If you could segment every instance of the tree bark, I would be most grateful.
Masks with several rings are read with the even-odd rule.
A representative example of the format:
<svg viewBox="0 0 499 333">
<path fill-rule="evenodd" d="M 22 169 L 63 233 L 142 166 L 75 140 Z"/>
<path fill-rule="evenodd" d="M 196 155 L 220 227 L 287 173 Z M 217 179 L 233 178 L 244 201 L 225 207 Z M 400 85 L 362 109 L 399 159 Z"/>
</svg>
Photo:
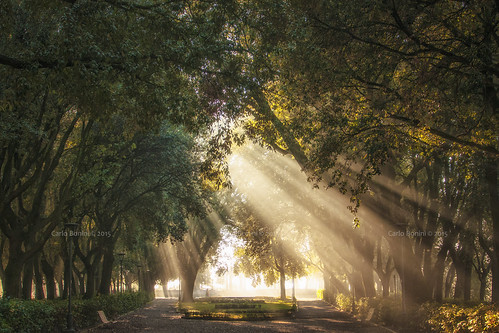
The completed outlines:
<svg viewBox="0 0 499 333">
<path fill-rule="evenodd" d="M 167 281 L 162 283 L 162 287 L 163 293 L 165 298 L 169 297 L 169 292 L 168 288 Z M 140 276 L 139 278 L 139 291 L 140 289 Z"/>
<path fill-rule="evenodd" d="M 455 271 L 456 273 L 455 267 L 452 263 L 451 267 L 450 267 L 446 277 L 444 297 L 447 298 L 449 298 L 451 293 L 452 286 L 455 276 Z"/>
<path fill-rule="evenodd" d="M 2 282 L 3 292 L 3 297 L 21 298 L 21 277 L 23 268 L 23 264 L 24 260 L 20 257 L 21 251 L 21 241 L 17 241 L 13 236 L 9 240 L 9 257 L 7 266 L 5 268 L 5 278 Z"/>
<path fill-rule="evenodd" d="M 284 268 L 280 268 L 282 269 L 279 269 L 280 281 L 280 296 L 281 300 L 285 300 L 286 298 L 286 293 L 285 282 L 286 280 Z"/>
<path fill-rule="evenodd" d="M 445 260 L 447 256 L 447 249 L 442 248 L 437 255 L 437 260 L 434 266 L 434 283 L 435 283 L 433 296 L 434 294 L 435 301 L 441 303 L 443 300 L 443 290 L 444 284 L 443 282 L 444 278 Z"/>
<path fill-rule="evenodd" d="M 24 263 L 23 271 L 22 286 L 22 295 L 23 299 L 27 299 L 28 300 L 32 298 L 33 275 L 33 259 L 30 259 Z"/>
<path fill-rule="evenodd" d="M 110 293 L 112 274 L 113 265 L 114 261 L 114 257 L 113 253 L 114 245 L 111 249 L 107 249 L 104 253 L 103 258 L 102 271 L 100 284 L 99 289 L 99 294 L 106 295 Z"/>
<path fill-rule="evenodd" d="M 194 302 L 194 295 L 193 297 L 194 288 L 196 277 L 197 270 L 195 270 L 195 274 L 192 269 L 188 269 L 182 273 L 181 286 L 181 298 L 182 302 Z"/>
<path fill-rule="evenodd" d="M 499 199 L 497 163 L 495 159 L 491 158 L 487 163 L 486 168 L 486 181 L 488 185 L 489 199 L 493 230 L 492 248 L 493 247 L 491 262 L 492 280 L 492 302 L 499 303 L 499 204 L 498 206 Z"/>
<path fill-rule="evenodd" d="M 46 285 L 47 299 L 54 299 L 55 297 L 55 275 L 53 267 L 50 265 L 44 256 L 42 256 L 41 261 L 41 268 L 45 277 Z"/>
<path fill-rule="evenodd" d="M 40 255 L 36 255 L 34 259 L 33 266 L 34 273 L 35 287 L 35 298 L 39 300 L 45 298 L 45 293 L 43 287 L 43 276 L 40 267 Z"/>
</svg>

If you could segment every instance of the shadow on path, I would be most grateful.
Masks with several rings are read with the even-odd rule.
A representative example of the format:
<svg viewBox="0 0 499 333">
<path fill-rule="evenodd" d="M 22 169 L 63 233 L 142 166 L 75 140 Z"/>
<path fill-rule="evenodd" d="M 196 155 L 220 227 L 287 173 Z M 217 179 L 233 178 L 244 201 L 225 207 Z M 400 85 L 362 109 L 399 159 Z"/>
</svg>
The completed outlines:
<svg viewBox="0 0 499 333">
<path fill-rule="evenodd" d="M 298 310 L 295 319 L 287 318 L 279 320 L 265 321 L 225 321 L 190 319 L 182 319 L 180 314 L 175 312 L 175 299 L 156 299 L 143 308 L 123 316 L 114 322 L 83 331 L 89 333 L 135 332 L 168 332 L 181 333 L 200 332 L 207 333 L 246 332 L 250 333 L 257 332 L 356 332 L 368 333 L 389 332 L 381 327 L 374 327 L 357 321 L 347 314 L 339 311 L 322 301 L 317 300 L 311 301 L 298 301 Z"/>
</svg>

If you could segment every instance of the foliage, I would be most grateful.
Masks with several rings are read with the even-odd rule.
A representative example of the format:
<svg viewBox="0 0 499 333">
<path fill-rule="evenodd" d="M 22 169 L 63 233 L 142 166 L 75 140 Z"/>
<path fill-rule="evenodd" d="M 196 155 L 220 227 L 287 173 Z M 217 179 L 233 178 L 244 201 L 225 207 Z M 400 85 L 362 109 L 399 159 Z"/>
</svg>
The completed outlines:
<svg viewBox="0 0 499 333">
<path fill-rule="evenodd" d="M 39 332 L 55 332 L 62 331 L 66 325 L 67 301 L 58 300 L 54 301 L 42 301 L 11 299 L 0 299 L 0 332 L 4 333 L 17 332 L 15 333 L 28 332 L 32 333 Z M 119 315 L 141 307 L 152 299 L 152 295 L 141 292 L 137 293 L 128 293 L 99 296 L 88 300 L 76 299 L 73 304 L 73 314 L 76 327 L 81 328 L 88 327 L 96 324 L 99 320 L 97 313 L 98 310 L 102 310 L 108 318 L 115 318 Z"/>
<path fill-rule="evenodd" d="M 226 320 L 253 320 L 270 319 L 286 315 L 291 315 L 297 310 L 293 302 L 266 298 L 267 299 L 230 298 L 209 298 L 189 303 L 182 302 L 178 305 L 179 311 L 183 312 L 185 318 L 219 319 Z"/>
<path fill-rule="evenodd" d="M 435 332 L 456 333 L 479 332 L 496 332 L 499 328 L 499 310 L 495 305 L 483 303 L 476 304 L 464 303 L 447 303 L 441 304 L 428 302 L 421 305 L 409 305 L 405 314 L 404 314 L 400 298 L 387 297 L 383 298 L 366 298 L 359 299 L 356 303 L 356 314 L 359 318 L 364 320 L 371 309 L 375 310 L 370 321 L 386 326 L 399 328 L 404 331 L 409 330 L 412 332 Z M 336 306 L 343 311 L 351 311 L 352 303 L 352 298 L 342 294 L 338 294 L 336 300 Z"/>
<path fill-rule="evenodd" d="M 341 293 L 337 295 L 335 299 L 335 306 L 337 306 L 340 310 L 349 312 L 352 311 L 353 299 L 354 298 Z"/>
<path fill-rule="evenodd" d="M 2 326 L 2 332 L 44 332 L 52 329 L 57 326 L 58 321 L 64 319 L 64 317 L 58 317 L 59 312 L 55 303 L 43 301 L 26 301 L 15 299 L 0 299 L 0 313 Z"/>
<path fill-rule="evenodd" d="M 41 301 L 10 299 L 5 298 L 0 300 L 0 332 L 6 333 L 15 332 L 47 332 L 62 331 L 66 324 L 67 305 L 67 301 L 58 300 L 54 301 Z M 152 296 L 142 292 L 136 293 L 128 293 L 99 296 L 88 300 L 76 299 L 73 304 L 73 315 L 76 327 L 82 328 L 94 325 L 100 321 L 96 311 L 101 310 L 110 318 L 115 318 L 119 315 L 136 309 L 142 306 L 151 300 Z"/>
<path fill-rule="evenodd" d="M 499 330 L 499 310 L 495 305 L 481 303 L 480 305 L 471 306 L 452 304 L 445 304 L 439 306 L 435 304 L 431 305 L 427 305 L 429 315 L 428 322 L 433 330 L 437 332 L 450 332 L 454 333 L 477 332 L 495 332 Z"/>
</svg>

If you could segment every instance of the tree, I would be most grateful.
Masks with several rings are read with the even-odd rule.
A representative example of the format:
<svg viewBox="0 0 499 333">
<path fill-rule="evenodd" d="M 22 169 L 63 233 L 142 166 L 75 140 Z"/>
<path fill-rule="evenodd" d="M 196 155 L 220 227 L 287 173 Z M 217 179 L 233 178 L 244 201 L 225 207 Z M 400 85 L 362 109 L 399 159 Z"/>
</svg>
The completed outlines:
<svg viewBox="0 0 499 333">
<path fill-rule="evenodd" d="M 186 231 L 185 218 L 204 214 L 203 192 L 199 172 L 199 165 L 192 154 L 193 144 L 182 132 L 165 125 L 158 134 L 150 133 L 138 133 L 130 140 L 126 140 L 121 123 L 117 120 L 111 129 L 105 128 L 97 131 L 94 153 L 87 156 L 87 169 L 82 172 L 78 190 L 84 192 L 80 214 L 85 217 L 85 230 L 93 236 L 86 239 L 86 255 L 77 245 L 76 252 L 85 265 L 87 274 L 87 297 L 91 297 L 95 289 L 93 285 L 95 269 L 104 261 L 99 292 L 105 294 L 109 292 L 115 245 L 120 236 L 143 229 L 142 233 L 146 236 L 160 240 L 170 237 L 180 239 Z"/>
<path fill-rule="evenodd" d="M 186 125 L 192 132 L 204 129 L 213 119 L 200 113 L 199 84 L 195 74 L 209 62 L 219 59 L 219 48 L 227 42 L 219 36 L 223 34 L 224 18 L 223 9 L 206 3 L 160 3 L 152 5 L 136 3 L 58 1 L 54 2 L 22 3 L 7 1 L 0 6 L 1 27 L 0 74 L 0 135 L 2 186 L 0 193 L 1 229 L 9 240 L 9 259 L 4 271 L 4 296 L 20 296 L 19 282 L 24 263 L 40 250 L 56 226 L 72 216 L 63 216 L 68 210 L 69 193 L 79 166 L 79 159 L 84 153 L 86 134 L 76 135 L 76 129 L 86 132 L 93 121 L 108 119 L 111 114 L 127 114 L 129 132 L 136 130 L 138 125 L 158 125 L 166 118 L 174 123 Z M 66 162 L 70 169 L 61 169 L 63 155 L 72 160 Z M 25 266 L 29 273 L 31 263 Z"/>
<path fill-rule="evenodd" d="M 343 3 L 325 1 L 308 3 L 261 2 L 245 6 L 244 24 L 250 32 L 242 34 L 239 41 L 247 56 L 244 78 L 259 84 L 249 85 L 250 117 L 246 124 L 247 133 L 264 144 L 286 154 L 292 154 L 306 172 L 327 187 L 336 187 L 351 198 L 351 210 L 356 213 L 361 201 L 385 220 L 391 231 L 400 231 L 402 222 L 412 222 L 415 229 L 420 230 L 420 222 L 428 219 L 426 232 L 442 230 L 449 236 L 441 249 L 439 263 L 444 262 L 453 240 L 466 239 L 460 225 L 466 215 L 456 214 L 456 208 L 464 202 L 462 198 L 440 197 L 438 191 L 445 188 L 441 182 L 452 174 L 434 168 L 437 154 L 444 155 L 447 160 L 472 160 L 475 170 L 471 172 L 488 184 L 488 209 L 494 222 L 497 174 L 497 143 L 493 134 L 497 126 L 497 85 L 493 78 L 496 73 L 494 56 L 497 52 L 497 33 L 493 28 L 497 21 L 497 4 L 491 1 L 458 3 L 447 1 L 428 4 L 362 1 Z M 396 268 L 401 274 L 404 264 L 399 249 L 403 247 L 405 255 L 411 260 L 410 274 L 403 274 L 411 299 L 431 299 L 432 292 L 427 283 L 432 279 L 432 245 L 438 238 L 417 239 L 406 242 L 403 238 L 388 238 Z M 431 207 L 418 206 L 413 220 L 403 214 L 405 203 L 413 199 L 403 193 L 425 164 L 435 173 Z M 448 219 L 438 219 L 433 211 L 442 211 Z M 420 162 L 407 169 L 407 159 Z M 380 173 L 384 175 L 381 185 L 374 177 Z M 418 265 L 422 258 L 426 269 L 424 273 Z M 375 200 L 363 194 L 369 190 L 373 193 Z M 387 178 L 391 186 L 384 186 Z M 478 165 L 489 165 L 486 170 Z"/>
</svg>

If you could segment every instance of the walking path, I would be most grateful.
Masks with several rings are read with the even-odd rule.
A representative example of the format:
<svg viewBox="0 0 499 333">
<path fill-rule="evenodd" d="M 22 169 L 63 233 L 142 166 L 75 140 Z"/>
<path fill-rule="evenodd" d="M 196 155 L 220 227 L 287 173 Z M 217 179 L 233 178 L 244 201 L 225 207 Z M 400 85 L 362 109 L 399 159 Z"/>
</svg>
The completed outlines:
<svg viewBox="0 0 499 333">
<path fill-rule="evenodd" d="M 88 333 L 141 332 L 201 333 L 217 333 L 234 332 L 239 333 L 246 332 L 250 333 L 257 332 L 350 332 L 369 333 L 386 333 L 390 331 L 383 328 L 369 325 L 357 321 L 347 314 L 339 311 L 324 302 L 319 300 L 298 302 L 298 311 L 295 319 L 290 318 L 268 321 L 225 321 L 190 319 L 182 319 L 180 314 L 175 311 L 175 299 L 156 299 L 145 307 L 121 317 L 117 321 L 84 331 Z"/>
</svg>

